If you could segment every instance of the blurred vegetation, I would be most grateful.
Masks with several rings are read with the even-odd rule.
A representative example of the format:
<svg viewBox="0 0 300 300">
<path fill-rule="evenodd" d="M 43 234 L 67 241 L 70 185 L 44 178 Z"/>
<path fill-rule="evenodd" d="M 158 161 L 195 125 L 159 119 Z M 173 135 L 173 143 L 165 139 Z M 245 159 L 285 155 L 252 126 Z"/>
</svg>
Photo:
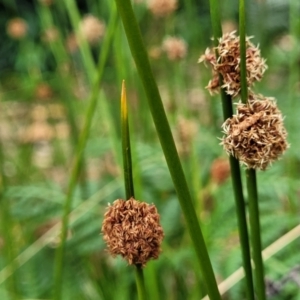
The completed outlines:
<svg viewBox="0 0 300 300">
<path fill-rule="evenodd" d="M 57 0 L 0 0 L 0 164 L 1 176 L 0 196 L 0 299 L 50 299 L 52 294 L 55 250 L 59 243 L 58 233 L 74 154 L 86 111 L 96 69 L 114 9 L 114 2 L 106 0 Z M 106 205 L 118 198 L 125 198 L 122 171 L 119 103 L 122 79 L 126 80 L 132 144 L 133 168 L 136 198 L 157 205 L 165 235 L 160 258 L 150 263 L 145 270 L 146 289 L 157 299 L 201 299 L 206 293 L 201 276 L 195 265 L 196 259 L 147 105 L 144 92 L 130 53 L 120 20 L 118 19 L 99 89 L 98 102 L 94 114 L 79 178 L 73 198 L 64 265 L 63 299 L 137 299 L 133 270 L 121 258 L 111 258 L 105 250 L 104 242 L 99 234 Z M 211 72 L 196 63 L 198 59 L 211 44 L 211 30 L 208 1 L 180 0 L 175 11 L 166 16 L 156 16 L 149 8 L 146 0 L 134 1 L 134 9 L 138 20 L 185 172 L 218 281 L 222 281 L 241 266 L 241 259 L 232 189 L 226 157 L 217 138 L 222 136 L 220 127 L 223 122 L 219 96 L 210 96 L 206 88 Z M 284 114 L 290 148 L 281 159 L 266 171 L 258 173 L 263 249 L 299 224 L 300 202 L 300 141 L 299 137 L 300 109 L 299 95 L 300 11 L 297 1 L 270 0 L 258 1 L 247 2 L 247 35 L 254 35 L 253 42 L 259 45 L 269 67 L 263 81 L 255 86 L 256 91 L 276 98 L 279 107 Z M 300 299 L 299 237 L 265 262 L 268 299 Z M 223 31 L 237 30 L 238 1 L 222 1 Z M 240 281 L 224 295 L 224 299 L 245 299 L 244 282 Z M 166 40 L 168 36 L 180 38 L 184 45 L 179 51 L 175 44 L 168 48 Z M 96 28 L 83 25 L 85 17 L 93 15 L 99 21 L 92 23 Z"/>
</svg>

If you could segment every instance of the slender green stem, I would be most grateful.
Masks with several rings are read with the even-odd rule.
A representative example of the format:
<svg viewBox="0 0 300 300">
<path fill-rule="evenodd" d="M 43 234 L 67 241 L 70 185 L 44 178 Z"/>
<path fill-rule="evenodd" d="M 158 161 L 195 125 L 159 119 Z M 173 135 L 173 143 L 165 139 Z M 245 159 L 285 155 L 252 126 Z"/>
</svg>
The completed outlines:
<svg viewBox="0 0 300 300">
<path fill-rule="evenodd" d="M 3 164 L 4 160 L 3 145 L 2 141 L 0 139 L 0 203 L 1 229 L 1 233 L 4 239 L 4 243 L 3 250 L 6 261 L 5 262 L 7 265 L 11 263 L 14 267 L 16 264 L 14 260 L 16 254 L 14 240 L 12 230 L 14 226 L 12 220 L 10 212 L 9 200 L 4 198 L 5 190 L 7 186 L 7 179 L 4 172 L 4 168 Z M 7 285 L 8 290 L 10 291 L 10 295 L 9 299 L 19 299 L 18 282 L 15 272 L 10 279 Z"/>
<path fill-rule="evenodd" d="M 91 124 L 96 107 L 99 89 L 99 83 L 102 78 L 105 63 L 107 59 L 109 50 L 116 22 L 116 11 L 113 10 L 107 34 L 103 43 L 103 47 L 100 56 L 97 74 L 94 82 L 89 100 L 89 105 L 85 116 L 83 128 L 79 138 L 75 156 L 71 171 L 63 213 L 62 221 L 61 242 L 56 252 L 54 271 L 54 299 L 61 299 L 62 279 L 64 252 L 68 228 L 68 218 L 71 208 L 73 195 L 80 172 L 81 161 L 83 153 L 88 137 Z"/>
<path fill-rule="evenodd" d="M 245 2 L 244 0 L 240 0 L 239 3 L 239 23 L 240 43 L 240 59 L 241 57 L 240 64 L 240 68 L 241 88 L 241 98 L 242 102 L 246 104 L 248 99 L 248 92 L 247 79 L 246 58 L 246 36 L 245 29 L 246 25 L 245 12 Z"/>
<path fill-rule="evenodd" d="M 116 0 L 119 13 L 121 16 L 132 55 L 135 61 L 139 75 L 143 83 L 151 113 L 153 118 L 160 141 L 178 197 L 186 222 L 189 231 L 196 251 L 202 275 L 207 287 L 208 293 L 212 299 L 216 300 L 220 299 L 220 295 L 217 286 L 212 267 L 199 223 L 193 206 L 191 197 L 175 145 L 167 118 L 165 113 L 160 95 L 151 69 L 146 50 L 144 46 L 139 28 L 132 8 L 130 0 Z"/>
<path fill-rule="evenodd" d="M 89 83 L 92 84 L 94 81 L 96 70 L 95 64 L 93 60 L 92 54 L 90 50 L 89 46 L 87 42 L 82 36 L 82 35 L 79 31 L 79 25 L 81 21 L 81 17 L 75 0 L 66 0 L 62 2 L 64 2 L 66 6 L 72 25 L 72 26 L 75 31 L 76 38 L 79 43 L 79 47 L 81 55 L 87 75 Z"/>
<path fill-rule="evenodd" d="M 259 208 L 258 203 L 258 199 L 256 177 L 256 171 L 253 169 L 246 169 L 247 184 L 248 194 L 249 210 L 249 214 L 251 231 L 251 236 L 252 250 L 254 265 L 255 278 L 257 299 L 260 300 L 266 300 L 264 277 L 264 270 L 262 256 L 261 252 L 262 250 L 260 232 Z"/>
<path fill-rule="evenodd" d="M 251 299 L 255 299 L 253 279 L 252 274 L 251 259 L 248 230 L 246 216 L 246 212 L 245 203 L 241 178 L 241 174 L 239 162 L 237 159 L 230 155 L 229 159 L 230 163 L 232 183 L 233 187 L 236 210 L 238 224 L 239 230 L 239 236 L 241 245 L 243 264 L 244 269 L 245 273 L 246 285 L 247 298 L 253 300 Z M 212 26 L 213 28 L 215 45 L 218 46 L 218 38 L 220 38 L 222 34 L 219 7 L 219 3 L 215 0 L 211 0 L 210 3 Z M 223 113 L 224 120 L 231 118 L 233 114 L 232 101 L 231 97 L 225 93 L 225 91 L 221 88 L 221 94 Z M 221 76 L 220 77 L 221 86 L 223 80 Z M 241 19 L 244 25 L 245 18 Z"/>
<path fill-rule="evenodd" d="M 144 276 L 142 267 L 140 265 L 136 265 L 135 275 L 136 279 L 137 288 L 139 297 L 139 300 L 147 300 L 145 285 L 144 280 Z"/>
<path fill-rule="evenodd" d="M 255 268 L 254 270 L 257 294 L 259 300 L 264 300 L 266 296 L 265 295 L 264 272 L 262 257 L 261 252 L 262 251 L 261 246 L 260 228 L 259 219 L 258 194 L 257 192 L 256 173 L 255 169 L 248 169 L 246 172 L 246 177 L 248 194 L 250 226 L 251 236 L 251 240 L 253 257 Z M 245 28 L 246 24 L 245 17 L 245 0 L 240 0 L 239 14 L 240 18 L 239 26 L 240 34 L 240 53 L 241 61 L 240 65 L 241 73 L 241 94 L 242 102 L 246 104 L 248 100 L 247 72 L 246 67 L 246 37 Z"/>
<path fill-rule="evenodd" d="M 63 101 L 63 105 L 66 107 L 68 124 L 70 125 L 71 140 L 74 148 L 75 149 L 78 142 L 79 131 L 78 127 L 76 123 L 74 103 L 68 99 L 65 100 L 67 101 Z M 62 64 L 65 64 L 69 59 L 68 57 L 60 35 L 59 35 L 56 40 L 50 43 L 51 49 L 55 59 L 58 67 Z M 54 23 L 53 17 L 49 7 L 41 4 L 38 6 L 40 19 L 45 31 L 51 29 L 55 28 Z M 85 159 L 86 158 L 82 157 L 81 164 L 81 172 L 80 179 L 81 195 L 82 199 L 86 199 L 89 195 L 88 188 L 86 181 L 86 166 Z M 65 86 L 67 79 L 64 75 L 60 74 L 62 82 L 64 82 Z M 65 99 L 71 96 L 69 95 L 65 95 Z"/>
<path fill-rule="evenodd" d="M 130 142 L 130 138 L 128 118 L 128 114 L 126 94 L 126 89 L 125 82 L 124 79 L 122 83 L 121 102 L 121 130 L 122 146 L 123 164 L 124 178 L 126 194 L 126 198 L 129 199 L 134 196 L 134 189 L 132 171 L 131 149 Z"/>
<path fill-rule="evenodd" d="M 130 144 L 130 134 L 129 129 L 128 114 L 126 92 L 125 82 L 124 79 L 122 83 L 121 102 L 121 129 L 123 162 L 124 174 L 125 187 L 126 193 L 126 198 L 129 199 L 134 196 L 134 189 L 132 171 L 131 149 Z M 144 277 L 142 268 L 140 265 L 136 265 L 136 283 L 138 292 L 139 300 L 147 300 L 147 295 L 145 287 Z"/>
</svg>

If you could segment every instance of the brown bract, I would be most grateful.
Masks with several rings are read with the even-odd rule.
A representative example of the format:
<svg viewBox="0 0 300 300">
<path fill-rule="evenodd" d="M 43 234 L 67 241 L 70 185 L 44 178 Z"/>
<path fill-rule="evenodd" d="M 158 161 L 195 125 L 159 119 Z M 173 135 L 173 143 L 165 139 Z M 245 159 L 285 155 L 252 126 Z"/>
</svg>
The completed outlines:
<svg viewBox="0 0 300 300">
<path fill-rule="evenodd" d="M 130 265 L 134 264 L 144 266 L 151 259 L 157 259 L 161 250 L 160 247 L 164 234 L 159 222 L 159 215 L 155 206 L 131 198 L 128 200 L 118 199 L 114 201 L 113 205 L 109 205 L 103 221 L 102 228 L 103 238 L 107 245 L 109 251 L 113 256 L 120 255 L 127 260 Z"/>
<path fill-rule="evenodd" d="M 278 159 L 284 152 L 288 148 L 288 144 L 286 140 L 287 133 L 284 127 L 282 113 L 278 110 L 275 99 L 251 94 L 248 104 L 237 103 L 237 113 L 225 121 L 222 127 L 225 134 L 222 139 L 221 143 L 227 153 L 232 155 L 249 168 L 265 170 L 269 164 Z"/>
<path fill-rule="evenodd" d="M 218 47 L 211 49 L 206 49 L 205 54 L 200 57 L 198 62 L 208 63 L 212 68 L 213 76 L 206 88 L 208 89 L 211 94 L 218 92 L 220 87 L 218 75 L 220 73 L 223 79 L 223 84 L 221 87 L 225 89 L 226 93 L 234 97 L 238 95 L 241 89 L 240 80 L 240 38 L 235 35 L 235 31 L 225 34 L 220 38 Z M 249 88 L 257 81 L 261 80 L 264 73 L 267 68 L 265 61 L 260 55 L 260 50 L 250 42 L 250 37 L 246 37 L 246 54 L 247 84 Z M 217 51 L 219 56 L 217 60 L 216 58 L 215 51 Z"/>
</svg>

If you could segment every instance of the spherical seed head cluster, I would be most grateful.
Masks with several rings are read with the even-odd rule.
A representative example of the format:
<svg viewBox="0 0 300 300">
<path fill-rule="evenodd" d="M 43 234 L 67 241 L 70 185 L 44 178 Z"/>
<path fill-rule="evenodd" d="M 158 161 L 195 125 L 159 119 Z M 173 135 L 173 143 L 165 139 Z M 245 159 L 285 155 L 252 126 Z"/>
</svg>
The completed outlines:
<svg viewBox="0 0 300 300">
<path fill-rule="evenodd" d="M 168 59 L 172 61 L 179 60 L 185 57 L 187 52 L 187 47 L 186 43 L 183 39 L 169 36 L 164 39 L 162 46 L 163 51 L 166 52 Z"/>
<path fill-rule="evenodd" d="M 14 18 L 8 21 L 6 31 L 7 29 L 7 33 L 11 38 L 16 39 L 21 39 L 25 37 L 28 31 L 28 25 L 26 21 L 24 19 L 20 18 Z"/>
<path fill-rule="evenodd" d="M 94 45 L 98 43 L 101 39 L 104 36 L 106 27 L 104 22 L 95 17 L 91 15 L 86 15 L 81 21 L 79 29 L 82 36 L 84 38 L 92 45 Z"/>
<path fill-rule="evenodd" d="M 251 95 L 248 104 L 237 103 L 237 114 L 226 120 L 222 126 L 225 135 L 222 139 L 221 143 L 227 153 L 232 155 L 238 159 L 248 168 L 265 170 L 269 164 L 278 159 L 284 152 L 288 148 L 288 144 L 286 140 L 287 133 L 284 127 L 282 114 L 277 107 L 275 100 L 272 98 L 263 98 L 259 95 Z"/>
<path fill-rule="evenodd" d="M 129 264 L 137 264 L 143 266 L 151 259 L 157 259 L 161 250 L 160 247 L 164 234 L 159 221 L 159 215 L 155 206 L 132 199 L 127 200 L 119 199 L 114 201 L 113 205 L 109 206 L 105 214 L 102 229 L 103 237 L 108 247 L 109 252 L 114 256 L 116 255 L 120 255 L 127 260 Z"/>
<path fill-rule="evenodd" d="M 216 158 L 212 163 L 210 170 L 210 174 L 212 182 L 217 183 L 215 184 L 220 185 L 226 181 L 230 175 L 230 165 L 228 159 L 220 158 Z"/>
<path fill-rule="evenodd" d="M 174 12 L 177 8 L 177 0 L 148 0 L 148 7 L 149 9 L 153 14 L 154 15 L 158 17 L 164 17 L 169 15 Z"/>
<path fill-rule="evenodd" d="M 237 96 L 240 92 L 241 88 L 240 79 L 240 41 L 239 37 L 235 36 L 235 31 L 225 34 L 220 38 L 218 47 L 211 49 L 206 49 L 205 54 L 201 56 L 198 62 L 206 62 L 211 65 L 213 72 L 213 77 L 206 88 L 210 91 L 211 94 L 215 93 L 219 91 L 219 81 L 218 74 L 220 73 L 223 78 L 223 85 L 220 87 L 224 88 L 227 93 L 233 97 Z M 249 88 L 257 81 L 261 80 L 263 75 L 267 68 L 265 61 L 260 55 L 260 50 L 250 42 L 250 37 L 246 37 L 246 54 L 247 84 Z M 216 60 L 215 51 L 218 51 L 219 58 Z"/>
</svg>

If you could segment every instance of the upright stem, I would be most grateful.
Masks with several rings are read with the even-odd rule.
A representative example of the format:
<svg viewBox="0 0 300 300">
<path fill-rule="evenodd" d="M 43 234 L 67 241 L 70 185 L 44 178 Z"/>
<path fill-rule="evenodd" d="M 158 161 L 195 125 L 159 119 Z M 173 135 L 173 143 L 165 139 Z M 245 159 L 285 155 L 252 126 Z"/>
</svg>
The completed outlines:
<svg viewBox="0 0 300 300">
<path fill-rule="evenodd" d="M 136 265 L 135 275 L 136 279 L 136 283 L 138 292 L 138 296 L 139 300 L 147 300 L 147 295 L 145 287 L 144 276 L 142 267 L 140 265 Z"/>
<path fill-rule="evenodd" d="M 258 199 L 256 177 L 256 171 L 253 169 L 246 169 L 247 185 L 248 192 L 249 212 L 251 232 L 251 238 L 253 258 L 255 268 L 254 270 L 255 274 L 256 290 L 258 300 L 266 300 L 264 277 L 264 270 L 262 256 L 261 252 L 262 250 L 260 234 L 260 227 L 259 212 Z"/>
<path fill-rule="evenodd" d="M 246 216 L 246 211 L 241 178 L 241 174 L 239 162 L 237 159 L 230 155 L 229 159 L 230 163 L 232 183 L 233 187 L 236 210 L 237 217 L 239 230 L 239 235 L 241 246 L 243 263 L 244 271 L 245 271 L 247 299 L 255 300 L 251 263 L 251 259 L 248 230 Z M 218 40 L 222 35 L 221 22 L 220 17 L 219 6 L 219 2 L 215 0 L 211 0 L 210 3 L 211 14 L 211 18 L 214 36 L 214 42 L 216 47 L 218 44 Z M 223 88 L 221 89 L 221 93 L 223 113 L 224 120 L 231 118 L 233 114 L 232 101 L 231 96 L 227 95 Z M 223 79 L 220 75 L 220 85 L 221 87 Z M 244 24 L 244 20 L 242 17 L 242 23 Z M 218 56 L 218 53 L 215 54 Z"/>
<path fill-rule="evenodd" d="M 246 25 L 245 12 L 245 2 L 244 0 L 240 0 L 239 3 L 239 25 L 240 45 L 240 68 L 241 88 L 241 99 L 244 104 L 246 104 L 248 99 L 248 92 L 247 79 L 246 58 L 246 36 L 245 29 Z"/>
<path fill-rule="evenodd" d="M 54 299 L 57 300 L 61 299 L 62 290 L 63 268 L 64 253 L 68 229 L 69 217 L 70 210 L 71 210 L 73 195 L 80 172 L 81 163 L 84 150 L 88 137 L 94 113 L 96 109 L 99 89 L 99 83 L 102 78 L 104 67 L 108 54 L 116 22 L 116 15 L 114 10 L 113 12 L 107 34 L 103 43 L 103 47 L 100 55 L 97 73 L 97 75 L 94 81 L 89 101 L 89 105 L 86 112 L 82 131 L 79 138 L 75 156 L 71 171 L 70 180 L 69 180 L 66 198 L 64 205 L 62 220 L 61 242 L 56 252 L 54 270 Z"/>
<path fill-rule="evenodd" d="M 178 197 L 186 222 L 192 240 L 194 244 L 202 275 L 205 281 L 210 298 L 214 300 L 221 300 L 220 296 L 205 243 L 193 205 L 191 197 L 175 145 L 167 118 L 165 113 L 160 95 L 150 65 L 145 47 L 143 43 L 141 35 L 131 4 L 131 0 L 116 0 L 119 13 L 122 19 L 127 38 L 131 51 L 133 57 L 135 61 L 140 78 L 143 83 L 151 113 L 153 118 L 160 141 Z"/>
<path fill-rule="evenodd" d="M 121 102 L 121 130 L 122 146 L 123 164 L 124 178 L 126 194 L 126 198 L 129 199 L 134 196 L 134 189 L 132 171 L 132 163 L 131 154 L 130 137 L 128 119 L 128 114 L 126 94 L 126 89 L 125 82 L 124 79 L 122 83 Z"/>
<path fill-rule="evenodd" d="M 124 174 L 124 178 L 126 194 L 126 198 L 129 199 L 134 196 L 134 189 L 132 171 L 132 163 L 131 154 L 130 139 L 127 104 L 126 93 L 125 81 L 123 80 L 122 84 L 121 101 L 121 128 L 122 146 L 123 162 Z M 135 269 L 136 277 L 136 282 L 138 293 L 139 300 L 147 300 L 147 295 L 145 287 L 144 277 L 143 272 L 141 265 L 136 265 L 136 271 Z"/>
<path fill-rule="evenodd" d="M 258 299 L 262 300 L 266 299 L 265 292 L 264 275 L 264 271 L 262 258 L 261 251 L 262 251 L 261 246 L 260 227 L 259 218 L 258 195 L 257 191 L 256 172 L 254 169 L 247 169 L 246 172 L 246 176 L 248 195 L 250 224 L 251 238 L 253 258 L 255 267 L 254 271 L 255 275 L 256 288 Z M 240 23 L 239 27 L 240 31 L 240 51 L 241 61 L 240 65 L 241 71 L 241 95 L 242 101 L 245 105 L 248 101 L 247 71 L 246 68 L 246 44 L 245 23 L 246 25 L 245 16 L 245 5 L 244 0 L 240 0 L 239 14 L 240 16 Z"/>
</svg>

